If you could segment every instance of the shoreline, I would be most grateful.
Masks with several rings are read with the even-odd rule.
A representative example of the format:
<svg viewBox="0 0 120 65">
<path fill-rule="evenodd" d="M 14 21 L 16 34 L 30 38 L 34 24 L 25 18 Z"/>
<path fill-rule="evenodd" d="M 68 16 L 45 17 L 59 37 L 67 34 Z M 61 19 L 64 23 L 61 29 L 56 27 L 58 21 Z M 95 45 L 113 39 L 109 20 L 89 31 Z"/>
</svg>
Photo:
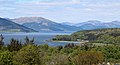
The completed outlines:
<svg viewBox="0 0 120 65">
<path fill-rule="evenodd" d="M 49 42 L 60 42 L 71 43 L 84 43 L 86 41 L 80 41 L 82 42 L 78 41 L 46 41 Z"/>
</svg>

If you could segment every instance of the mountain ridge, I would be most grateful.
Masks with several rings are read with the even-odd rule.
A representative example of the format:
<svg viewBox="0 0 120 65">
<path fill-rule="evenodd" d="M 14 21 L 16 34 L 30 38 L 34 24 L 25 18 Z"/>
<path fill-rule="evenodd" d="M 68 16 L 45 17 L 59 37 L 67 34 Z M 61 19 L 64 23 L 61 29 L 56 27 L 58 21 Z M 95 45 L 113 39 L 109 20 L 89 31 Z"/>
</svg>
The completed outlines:
<svg viewBox="0 0 120 65">
<path fill-rule="evenodd" d="M 81 28 L 84 30 L 89 30 L 103 28 L 120 28 L 120 21 L 115 21 L 107 22 L 103 22 L 96 20 L 91 20 L 84 22 L 73 25 Z"/>
<path fill-rule="evenodd" d="M 12 22 L 18 23 L 25 27 L 35 30 L 40 32 L 43 31 L 48 31 L 46 32 L 51 31 L 64 31 L 62 32 L 67 31 L 71 31 L 86 30 L 98 29 L 105 28 L 120 28 L 120 21 L 116 21 L 118 20 L 109 22 L 104 22 L 97 20 L 90 20 L 88 21 L 75 24 L 65 22 L 61 23 L 58 23 L 42 17 L 21 17 L 19 18 L 11 19 L 7 18 L 7 20 L 14 21 Z"/>
<path fill-rule="evenodd" d="M 12 20 L 3 19 L 5 18 L 0 18 L 0 31 L 4 31 L 9 32 L 11 31 L 16 32 L 14 31 L 19 32 L 37 32 L 35 30 L 28 28 L 22 25 L 17 24 L 17 23 L 10 21 Z"/>
<path fill-rule="evenodd" d="M 40 31 L 76 31 L 81 30 L 81 29 L 75 26 L 63 25 L 59 23 L 57 23 L 48 19 L 47 19 L 40 17 L 24 17 L 20 18 L 12 19 L 12 21 L 17 22 L 25 22 L 23 23 L 22 24 L 22 25 L 35 30 Z"/>
</svg>

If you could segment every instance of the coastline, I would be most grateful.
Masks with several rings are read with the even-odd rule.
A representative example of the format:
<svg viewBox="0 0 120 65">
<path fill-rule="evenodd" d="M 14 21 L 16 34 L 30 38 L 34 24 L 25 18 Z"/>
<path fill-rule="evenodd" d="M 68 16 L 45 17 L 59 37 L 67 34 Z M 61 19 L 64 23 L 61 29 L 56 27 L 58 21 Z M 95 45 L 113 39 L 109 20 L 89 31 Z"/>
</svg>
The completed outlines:
<svg viewBox="0 0 120 65">
<path fill-rule="evenodd" d="M 86 41 L 53 41 L 51 40 L 46 42 L 62 42 L 65 43 L 63 42 L 67 43 L 65 42 L 70 43 L 84 43 Z"/>
</svg>

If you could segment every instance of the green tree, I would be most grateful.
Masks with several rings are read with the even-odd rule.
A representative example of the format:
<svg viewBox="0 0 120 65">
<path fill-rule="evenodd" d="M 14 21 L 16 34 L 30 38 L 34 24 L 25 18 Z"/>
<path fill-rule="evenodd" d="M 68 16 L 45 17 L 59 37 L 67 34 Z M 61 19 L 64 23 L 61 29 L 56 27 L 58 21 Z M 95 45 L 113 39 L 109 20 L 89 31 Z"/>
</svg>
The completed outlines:
<svg viewBox="0 0 120 65">
<path fill-rule="evenodd" d="M 103 60 L 104 58 L 102 53 L 101 52 L 91 51 L 84 51 L 86 52 L 82 52 L 76 56 L 75 57 L 73 60 L 74 60 L 75 64 L 76 65 L 94 65 L 92 64 L 97 65 L 99 63 L 103 62 Z"/>
<path fill-rule="evenodd" d="M 54 54 L 51 59 L 49 63 L 46 65 L 69 65 L 69 60 L 67 55 L 63 54 Z"/>
<path fill-rule="evenodd" d="M 0 52 L 0 65 L 12 65 L 12 53 L 8 51 L 4 51 Z"/>
<path fill-rule="evenodd" d="M 114 40 L 113 36 L 107 35 L 104 35 L 100 36 L 98 40 L 102 42 L 103 42 L 103 43 L 108 45 L 109 44 L 113 44 Z"/>
<path fill-rule="evenodd" d="M 13 61 L 14 59 L 14 64 L 19 65 L 42 65 L 42 54 L 41 56 L 40 52 L 36 46 L 30 45 L 28 45 L 24 47 L 19 51 L 18 52 L 15 56 L 14 54 Z"/>
<path fill-rule="evenodd" d="M 120 36 L 116 37 L 114 37 L 113 40 L 113 45 L 120 45 Z"/>
</svg>

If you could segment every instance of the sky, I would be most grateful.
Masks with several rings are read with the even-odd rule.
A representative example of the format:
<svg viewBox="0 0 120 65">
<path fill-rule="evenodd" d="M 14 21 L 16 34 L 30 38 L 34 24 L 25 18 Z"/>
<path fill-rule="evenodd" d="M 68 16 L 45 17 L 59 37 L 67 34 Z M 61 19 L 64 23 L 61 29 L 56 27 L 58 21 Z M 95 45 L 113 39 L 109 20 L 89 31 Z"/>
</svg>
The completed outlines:
<svg viewBox="0 0 120 65">
<path fill-rule="evenodd" d="M 120 0 L 0 0 L 0 17 L 5 18 L 10 18 L 27 17 L 43 17 L 59 23 L 63 22 L 78 23 L 90 20 L 99 20 L 104 22 L 108 22 L 116 20 L 120 21 Z"/>
</svg>

